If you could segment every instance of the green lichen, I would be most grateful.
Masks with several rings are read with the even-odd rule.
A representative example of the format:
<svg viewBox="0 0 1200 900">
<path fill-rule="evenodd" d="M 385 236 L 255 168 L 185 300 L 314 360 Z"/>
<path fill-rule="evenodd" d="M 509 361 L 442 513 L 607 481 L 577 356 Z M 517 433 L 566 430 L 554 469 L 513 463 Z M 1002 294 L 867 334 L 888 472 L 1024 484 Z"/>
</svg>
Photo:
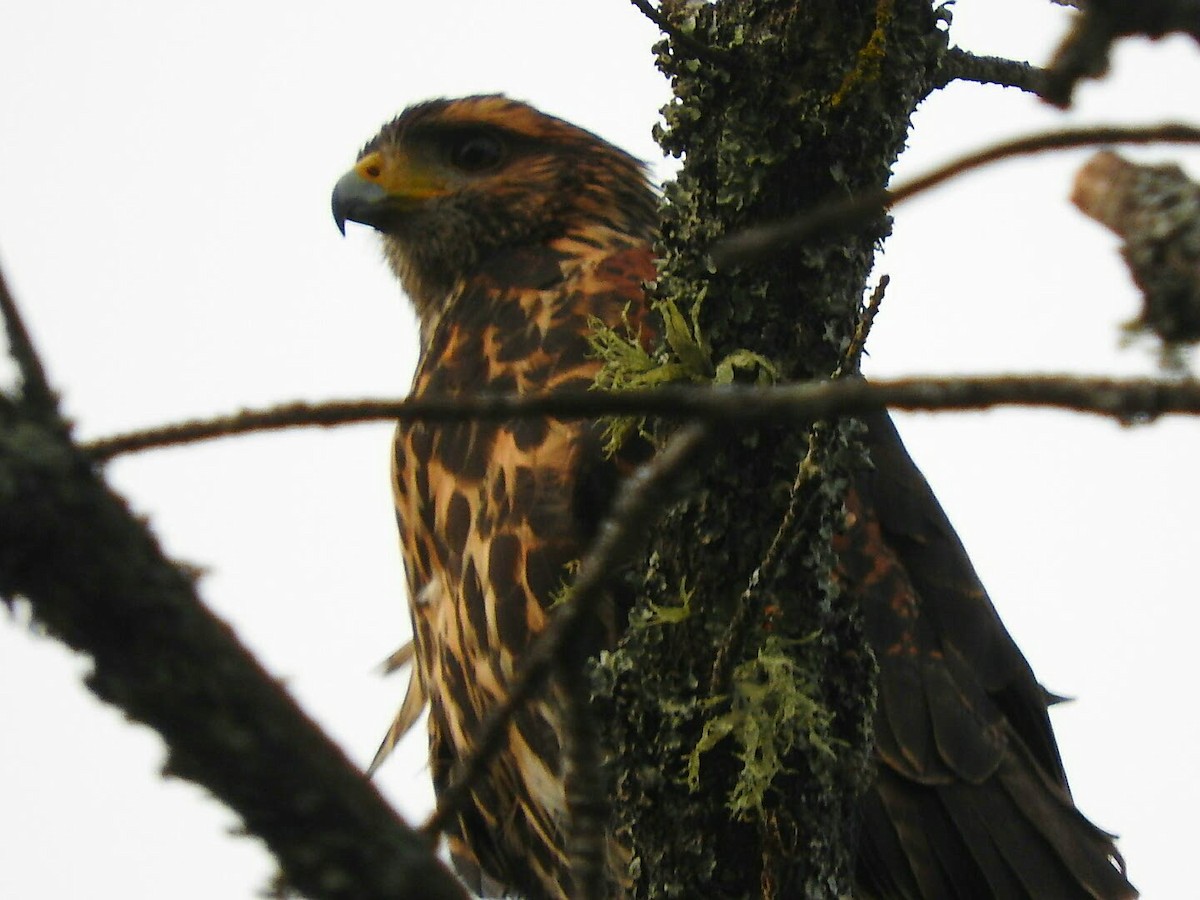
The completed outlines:
<svg viewBox="0 0 1200 900">
<path fill-rule="evenodd" d="M 747 349 L 739 349 L 725 356 L 717 365 L 713 381 L 717 385 L 728 385 L 740 380 L 760 385 L 769 385 L 779 380 L 780 376 L 778 367 L 763 355 Z M 738 372 L 745 373 L 748 377 L 744 379 L 738 379 Z"/>
<path fill-rule="evenodd" d="M 677 624 L 686 620 L 692 616 L 691 602 L 695 594 L 695 589 L 687 587 L 686 578 L 680 583 L 678 603 L 666 604 L 659 605 L 652 602 L 648 603 L 644 620 L 641 624 L 646 625 L 670 625 Z"/>
<path fill-rule="evenodd" d="M 675 302 L 669 298 L 659 298 L 651 307 L 661 315 L 664 325 L 665 346 L 687 377 L 694 381 L 703 382 L 713 374 L 712 350 L 701 329 L 699 319 L 706 292 L 700 291 L 689 308 L 689 314 L 686 318 Z"/>
<path fill-rule="evenodd" d="M 575 559 L 566 563 L 563 568 L 563 576 L 557 588 L 552 592 L 550 600 L 550 608 L 561 606 L 570 600 L 573 592 L 575 579 L 580 565 L 580 559 Z"/>
<path fill-rule="evenodd" d="M 755 656 L 734 669 L 732 695 L 709 700 L 707 706 L 728 705 L 728 711 L 706 722 L 699 740 L 687 760 L 687 783 L 693 791 L 699 788 L 701 757 L 727 738 L 735 740 L 741 769 L 728 798 L 728 810 L 743 820 L 763 816 L 767 793 L 777 776 L 786 770 L 784 760 L 795 751 L 811 751 L 830 766 L 837 763 L 836 747 L 845 743 L 832 736 L 833 713 L 815 698 L 820 688 L 810 679 L 808 670 L 797 661 L 796 648 L 815 639 L 815 634 L 801 641 L 770 634 Z"/>
<path fill-rule="evenodd" d="M 846 75 L 838 89 L 831 98 L 831 105 L 835 108 L 839 106 L 858 88 L 879 78 L 887 49 L 887 29 L 894 15 L 894 0 L 878 0 L 875 13 L 875 27 L 871 32 L 867 41 L 857 54 L 855 67 Z"/>
<path fill-rule="evenodd" d="M 685 382 L 725 385 L 739 381 L 758 384 L 771 384 L 780 379 L 779 368 L 762 354 L 743 348 L 732 351 L 714 365 L 712 350 L 699 324 L 704 296 L 703 290 L 695 297 L 686 316 L 672 298 L 659 298 L 650 307 L 661 316 L 663 341 L 653 354 L 647 350 L 641 328 L 633 325 L 625 309 L 620 327 L 613 327 L 594 317 L 590 319 L 588 341 L 591 355 L 602 363 L 592 385 L 596 389 L 615 391 L 645 390 L 669 383 Z M 615 416 L 606 419 L 602 440 L 605 454 L 611 457 L 634 433 L 654 441 L 645 417 Z"/>
<path fill-rule="evenodd" d="M 592 357 L 602 362 L 593 382 L 594 389 L 613 391 L 645 390 L 667 383 L 691 379 L 693 373 L 681 359 L 673 359 L 660 350 L 652 354 L 646 349 L 641 329 L 630 322 L 627 309 L 620 327 L 612 327 L 597 318 L 590 319 L 588 341 Z M 652 439 L 644 417 L 632 416 L 606 417 L 602 438 L 604 454 L 612 457 L 631 436 L 636 434 Z"/>
</svg>

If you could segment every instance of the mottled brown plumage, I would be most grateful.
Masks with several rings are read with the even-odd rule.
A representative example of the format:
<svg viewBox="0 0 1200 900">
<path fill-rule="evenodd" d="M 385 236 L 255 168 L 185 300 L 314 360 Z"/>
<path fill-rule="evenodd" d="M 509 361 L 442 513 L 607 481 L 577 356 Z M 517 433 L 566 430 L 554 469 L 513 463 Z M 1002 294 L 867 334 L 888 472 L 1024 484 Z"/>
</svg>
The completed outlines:
<svg viewBox="0 0 1200 900">
<path fill-rule="evenodd" d="M 874 467 L 850 490 L 847 531 L 838 540 L 841 579 L 861 603 L 880 668 L 876 787 L 864 801 L 857 877 L 860 896 L 886 898 L 1122 898 L 1136 895 L 1116 866 L 1113 842 L 1074 809 L 1046 711 L 1047 697 L 995 613 L 953 531 L 885 415 L 868 421 Z M 421 317 L 421 354 L 413 395 L 548 391 L 591 386 L 598 365 L 587 353 L 592 317 L 612 325 L 646 315 L 642 282 L 655 276 L 650 247 L 655 228 L 655 199 L 638 162 L 587 132 L 503 97 L 487 96 L 415 105 L 382 129 L 334 191 L 334 217 L 369 224 L 382 233 L 387 258 Z M 380 753 L 385 754 L 427 701 L 434 789 L 444 790 L 453 764 L 470 753 L 481 718 L 502 699 L 524 651 L 547 622 L 549 606 L 603 511 L 604 486 L 613 484 L 619 462 L 601 458 L 594 424 L 534 419 L 498 423 L 400 424 L 394 441 L 393 484 L 414 624 L 416 668 L 409 695 Z M 447 834 L 458 869 L 475 889 L 509 890 L 527 898 L 564 898 L 571 893 L 565 846 L 563 691 L 553 683 L 541 700 L 520 711 L 508 730 L 506 746 Z"/>
<path fill-rule="evenodd" d="M 383 231 L 386 256 L 420 314 L 422 346 L 413 395 L 590 388 L 598 364 L 588 356 L 586 336 L 592 316 L 615 326 L 655 272 L 648 251 L 656 204 L 639 163 L 588 133 L 499 96 L 413 106 L 364 147 L 355 171 L 340 183 L 334 206 L 347 218 L 366 221 Z M 567 565 L 579 556 L 598 515 L 589 485 L 606 480 L 595 429 L 585 423 L 526 418 L 506 423 L 402 424 L 396 432 L 393 473 L 396 507 L 409 583 L 417 662 L 414 685 L 383 749 L 390 747 L 428 698 L 431 758 L 435 789 L 444 789 L 453 764 L 468 754 L 483 714 L 498 702 L 530 641 L 545 626 L 548 603 L 568 578 Z M 447 836 L 459 870 L 477 890 L 496 883 L 530 897 L 565 895 L 568 877 L 562 826 L 565 813 L 559 688 L 553 684 L 547 698 L 517 713 L 505 748 Z"/>
</svg>

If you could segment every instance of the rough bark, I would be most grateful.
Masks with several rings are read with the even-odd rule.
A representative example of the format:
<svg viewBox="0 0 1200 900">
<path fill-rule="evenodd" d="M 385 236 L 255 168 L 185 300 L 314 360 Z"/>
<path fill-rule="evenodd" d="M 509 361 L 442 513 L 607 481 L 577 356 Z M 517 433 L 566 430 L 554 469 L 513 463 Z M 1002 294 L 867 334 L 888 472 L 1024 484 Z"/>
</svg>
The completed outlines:
<svg viewBox="0 0 1200 900">
<path fill-rule="evenodd" d="M 832 578 L 831 536 L 838 525 L 848 472 L 863 462 L 851 421 L 814 428 L 728 428 L 687 496 L 659 525 L 644 572 L 642 600 L 620 649 L 602 661 L 600 693 L 610 695 L 618 816 L 633 853 L 631 873 L 638 897 L 838 897 L 850 894 L 856 799 L 868 784 L 875 667 L 856 611 L 841 599 Z M 908 131 L 910 115 L 929 87 L 946 39 L 931 4 L 906 0 L 737 0 L 711 5 L 664 5 L 678 28 L 717 53 L 699 55 L 665 41 L 658 49 L 660 66 L 672 80 L 676 100 L 665 109 L 664 148 L 686 158 L 680 175 L 667 189 L 659 294 L 687 312 L 700 299 L 699 331 L 715 362 L 745 349 L 771 360 L 785 380 L 830 377 L 851 343 L 875 248 L 890 230 L 886 215 L 850 233 L 829 234 L 760 265 L 712 271 L 705 254 L 713 241 L 742 227 L 782 219 L 814 204 L 882 188 Z M 805 712 L 746 768 L 738 756 L 754 751 L 753 728 L 775 728 L 787 703 Z M 685 614 L 667 617 L 654 613 L 690 595 Z M 774 749 L 786 753 L 776 774 L 765 759 Z M 745 628 L 729 628 L 739 606 L 745 611 Z M 716 657 L 726 650 L 729 658 L 712 679 Z M 741 812 L 728 808 L 736 793 Z"/>
<path fill-rule="evenodd" d="M 403 824 L 374 788 L 197 598 L 191 573 L 167 559 L 150 531 L 104 483 L 93 460 L 73 443 L 5 293 L 3 299 L 15 356 L 22 361 L 24 386 L 19 398 L 0 393 L 0 600 L 26 599 L 37 625 L 94 661 L 87 687 L 133 719 L 155 728 L 168 744 L 167 773 L 201 784 L 242 817 L 248 830 L 262 839 L 279 859 L 287 881 L 312 898 L 462 899 L 463 889 L 433 855 L 430 843 Z"/>
</svg>

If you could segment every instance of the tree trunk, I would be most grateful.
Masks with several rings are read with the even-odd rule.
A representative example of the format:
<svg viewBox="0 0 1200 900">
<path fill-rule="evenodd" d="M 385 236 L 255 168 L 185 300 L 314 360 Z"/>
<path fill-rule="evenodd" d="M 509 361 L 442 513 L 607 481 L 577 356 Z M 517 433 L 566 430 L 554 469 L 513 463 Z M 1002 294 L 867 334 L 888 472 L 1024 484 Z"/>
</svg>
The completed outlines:
<svg viewBox="0 0 1200 900">
<path fill-rule="evenodd" d="M 839 525 L 848 473 L 863 462 L 853 422 L 721 430 L 686 499 L 670 510 L 656 529 L 631 627 L 618 650 L 601 662 L 602 694 L 609 696 L 619 827 L 631 849 L 635 897 L 837 897 L 851 894 L 857 799 L 869 783 L 875 666 L 856 610 L 841 598 L 833 576 L 832 536 Z M 782 379 L 825 378 L 837 371 L 851 345 L 876 245 L 890 232 L 886 215 L 852 233 L 830 233 L 759 265 L 712 270 L 706 256 L 715 239 L 744 227 L 778 220 L 820 203 L 883 187 L 906 137 L 911 113 L 929 89 L 946 38 L 931 4 L 912 0 L 727 0 L 713 5 L 664 3 L 664 13 L 708 53 L 673 39 L 656 48 L 675 93 L 659 142 L 686 163 L 667 190 L 658 299 L 670 299 L 685 316 L 702 299 L 697 328 L 713 365 L 744 350 L 768 359 Z M 658 614 L 690 596 L 679 616 Z M 754 374 L 754 358 L 742 353 L 740 370 Z"/>
</svg>

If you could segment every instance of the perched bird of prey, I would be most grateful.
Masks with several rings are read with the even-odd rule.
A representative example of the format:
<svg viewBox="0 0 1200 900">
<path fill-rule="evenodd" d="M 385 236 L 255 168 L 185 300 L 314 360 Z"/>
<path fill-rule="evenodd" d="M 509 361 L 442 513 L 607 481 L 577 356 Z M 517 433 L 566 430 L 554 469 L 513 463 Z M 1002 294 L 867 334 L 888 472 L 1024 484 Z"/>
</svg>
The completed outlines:
<svg viewBox="0 0 1200 900">
<path fill-rule="evenodd" d="M 860 602 L 880 667 L 875 786 L 862 803 L 856 893 L 863 898 L 1123 898 L 1137 896 L 1121 870 L 1112 838 L 1088 822 L 1074 807 L 1047 714 L 1049 699 L 995 612 L 961 545 L 885 414 L 867 419 L 874 468 L 852 487 L 847 503 L 847 531 L 838 538 L 839 577 Z M 335 220 L 365 223 L 381 233 L 387 259 L 419 313 L 421 350 L 413 395 L 548 391 L 591 386 L 599 364 L 589 356 L 587 337 L 596 319 L 611 326 L 648 316 L 642 282 L 655 277 L 650 245 L 656 231 L 656 199 L 639 162 L 590 133 L 502 96 L 479 96 L 414 105 L 382 128 L 333 191 Z M 481 718 L 500 701 L 605 506 L 594 485 L 614 483 L 616 462 L 602 458 L 595 424 L 550 418 L 502 422 L 400 423 L 393 448 L 393 485 L 414 625 L 415 673 L 408 695 L 383 749 L 385 753 L 428 702 L 431 767 L 436 791 L 443 791 L 454 763 L 470 754 Z M 571 897 L 562 753 L 565 694 L 554 687 L 519 712 L 506 733 L 504 748 L 451 826 L 447 841 L 467 884 L 534 899 Z"/>
</svg>

